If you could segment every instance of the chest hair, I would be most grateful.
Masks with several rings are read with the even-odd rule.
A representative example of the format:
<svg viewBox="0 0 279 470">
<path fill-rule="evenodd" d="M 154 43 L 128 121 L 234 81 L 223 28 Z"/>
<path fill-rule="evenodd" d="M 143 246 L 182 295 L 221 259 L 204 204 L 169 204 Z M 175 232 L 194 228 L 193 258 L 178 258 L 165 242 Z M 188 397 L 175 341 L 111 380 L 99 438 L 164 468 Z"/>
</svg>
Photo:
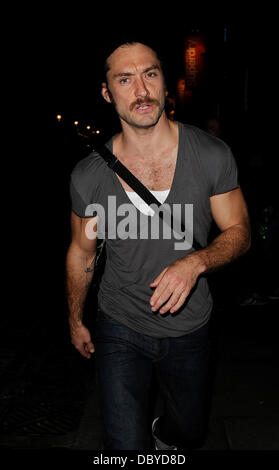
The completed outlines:
<svg viewBox="0 0 279 470">
<path fill-rule="evenodd" d="M 173 152 L 171 156 L 163 158 L 159 161 L 153 162 L 151 161 L 133 162 L 129 160 L 118 158 L 149 190 L 159 191 L 168 189 L 171 187 L 174 175 L 176 164 L 176 154 Z M 134 190 L 131 188 L 118 176 L 125 190 L 132 191 Z"/>
</svg>

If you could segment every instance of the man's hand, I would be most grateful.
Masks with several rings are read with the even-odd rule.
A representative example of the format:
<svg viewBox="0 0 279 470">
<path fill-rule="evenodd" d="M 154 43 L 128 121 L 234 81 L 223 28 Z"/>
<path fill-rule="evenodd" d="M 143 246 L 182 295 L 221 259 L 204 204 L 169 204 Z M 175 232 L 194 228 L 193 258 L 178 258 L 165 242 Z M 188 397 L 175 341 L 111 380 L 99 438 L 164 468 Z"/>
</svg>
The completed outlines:
<svg viewBox="0 0 279 470">
<path fill-rule="evenodd" d="M 159 311 L 162 315 L 168 311 L 172 313 L 176 312 L 184 303 L 186 299 L 196 282 L 198 277 L 204 270 L 203 265 L 200 258 L 194 254 L 191 254 L 186 257 L 176 261 L 164 269 L 155 279 L 150 285 L 150 287 L 156 287 L 156 288 L 150 300 L 153 312 L 157 310 L 168 300 L 168 301 Z"/>
<path fill-rule="evenodd" d="M 70 331 L 72 343 L 75 347 L 84 357 L 89 358 L 91 357 L 91 354 L 95 352 L 94 344 L 93 344 L 91 340 L 91 336 L 89 330 L 81 323 L 77 325 L 70 324 Z"/>
</svg>

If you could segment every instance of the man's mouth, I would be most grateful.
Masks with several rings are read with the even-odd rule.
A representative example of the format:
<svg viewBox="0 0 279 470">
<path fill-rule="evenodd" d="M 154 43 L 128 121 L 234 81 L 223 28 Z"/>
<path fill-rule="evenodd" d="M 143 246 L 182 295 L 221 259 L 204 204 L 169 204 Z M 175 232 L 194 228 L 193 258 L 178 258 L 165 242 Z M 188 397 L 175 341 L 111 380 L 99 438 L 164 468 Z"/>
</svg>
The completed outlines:
<svg viewBox="0 0 279 470">
<path fill-rule="evenodd" d="M 138 106 L 137 105 L 137 109 L 146 109 L 150 107 L 152 105 L 147 104 L 143 104 Z"/>
<path fill-rule="evenodd" d="M 143 113 L 149 112 L 153 110 L 153 103 L 148 103 L 145 102 L 141 103 L 136 106 L 135 107 L 136 112 Z"/>
<path fill-rule="evenodd" d="M 132 111 L 134 110 L 140 112 L 146 112 L 150 111 L 155 107 L 153 106 L 159 105 L 159 102 L 157 100 L 149 98 L 149 100 L 147 97 L 146 101 L 138 100 L 131 104 L 130 109 Z"/>
</svg>

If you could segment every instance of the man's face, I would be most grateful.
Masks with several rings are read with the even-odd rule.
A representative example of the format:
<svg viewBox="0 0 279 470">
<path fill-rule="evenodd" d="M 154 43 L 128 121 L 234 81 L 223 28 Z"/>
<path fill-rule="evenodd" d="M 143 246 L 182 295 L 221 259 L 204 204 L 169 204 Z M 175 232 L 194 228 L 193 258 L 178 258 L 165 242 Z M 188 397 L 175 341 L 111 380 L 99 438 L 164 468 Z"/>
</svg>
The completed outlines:
<svg viewBox="0 0 279 470">
<path fill-rule="evenodd" d="M 158 121 L 164 111 L 165 101 L 165 90 L 164 79 L 159 60 L 153 50 L 141 43 L 137 43 L 132 45 L 126 45 L 117 49 L 109 56 L 108 61 L 109 69 L 107 73 L 107 83 L 102 83 L 102 96 L 109 102 L 113 103 L 120 118 L 131 126 L 139 128 L 148 128 L 154 126 Z"/>
</svg>

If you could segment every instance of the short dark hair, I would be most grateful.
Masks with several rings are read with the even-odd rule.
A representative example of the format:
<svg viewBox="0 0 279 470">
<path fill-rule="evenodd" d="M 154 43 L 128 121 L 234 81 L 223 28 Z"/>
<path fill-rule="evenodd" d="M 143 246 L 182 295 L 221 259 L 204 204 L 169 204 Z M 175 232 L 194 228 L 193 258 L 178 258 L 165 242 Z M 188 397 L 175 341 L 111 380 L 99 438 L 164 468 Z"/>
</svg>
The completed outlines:
<svg viewBox="0 0 279 470">
<path fill-rule="evenodd" d="M 163 68 L 163 62 L 160 50 L 158 45 L 156 44 L 154 39 L 150 39 L 145 37 L 126 36 L 122 36 L 116 40 L 110 41 L 103 45 L 103 52 L 104 50 L 103 59 L 103 66 L 102 81 L 105 82 L 107 81 L 107 73 L 109 69 L 108 58 L 117 48 L 122 47 L 134 45 L 138 43 L 142 44 L 148 47 L 153 50 L 157 57 L 160 63 L 160 65 L 164 75 L 165 75 Z"/>
</svg>

